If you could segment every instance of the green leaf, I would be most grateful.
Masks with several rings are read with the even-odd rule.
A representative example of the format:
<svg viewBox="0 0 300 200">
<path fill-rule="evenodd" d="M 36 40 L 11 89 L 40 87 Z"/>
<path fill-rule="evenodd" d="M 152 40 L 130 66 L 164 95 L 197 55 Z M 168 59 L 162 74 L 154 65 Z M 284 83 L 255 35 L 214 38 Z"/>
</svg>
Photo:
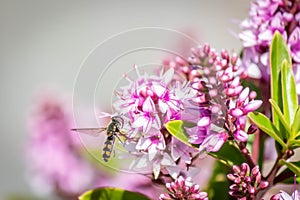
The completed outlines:
<svg viewBox="0 0 300 200">
<path fill-rule="evenodd" d="M 278 130 L 266 116 L 260 113 L 256 112 L 252 112 L 248 114 L 248 116 L 257 126 L 259 128 L 267 134 L 276 140 L 283 148 L 283 150 L 286 150 L 286 145 L 282 139 L 280 134 Z"/>
<path fill-rule="evenodd" d="M 300 162 L 288 162 L 284 160 L 280 160 L 279 163 L 282 164 L 286 165 L 291 171 L 299 177 L 300 177 Z"/>
<path fill-rule="evenodd" d="M 225 143 L 224 143 L 220 150 L 217 152 L 209 152 L 208 154 L 217 159 L 228 166 L 231 167 L 235 164 L 240 165 L 244 162 L 246 162 L 246 161 L 244 157 L 241 153 L 239 149 L 233 143 L 227 142 Z M 235 156 L 232 156 L 233 155 Z"/>
<path fill-rule="evenodd" d="M 300 117 L 300 107 L 299 105 L 295 113 L 294 120 L 292 126 L 291 130 L 292 129 L 293 138 L 297 137 L 297 132 L 299 132 L 300 130 L 300 119 L 299 121 Z"/>
<path fill-rule="evenodd" d="M 297 139 L 293 140 L 295 139 L 291 140 L 289 140 L 288 143 L 289 146 L 293 148 L 291 149 L 294 149 L 300 147 L 300 140 L 295 140 Z"/>
<path fill-rule="evenodd" d="M 150 200 L 149 198 L 139 193 L 127 191 L 122 189 L 116 188 L 96 188 L 98 189 L 91 190 L 86 192 L 79 197 L 79 200 L 112 200 L 110 199 L 117 200 L 133 200 L 131 199 L 140 200 Z"/>
<path fill-rule="evenodd" d="M 172 121 L 167 122 L 165 126 L 169 133 L 176 138 L 187 145 L 197 149 L 198 147 L 199 146 L 189 143 L 189 137 L 188 137 L 184 128 L 191 128 L 197 125 L 193 123 L 180 120 L 174 120 Z"/>
<path fill-rule="evenodd" d="M 289 123 L 287 122 L 285 117 L 281 111 L 278 105 L 273 99 L 269 99 L 269 101 L 271 104 L 273 109 L 276 113 L 277 114 L 282 125 L 284 126 L 285 130 L 285 131 L 280 132 L 284 135 L 282 135 L 284 139 L 288 139 L 291 134 L 291 129 Z M 288 135 L 284 134 L 287 133 L 288 133 Z"/>
<path fill-rule="evenodd" d="M 283 62 L 285 59 L 290 66 L 292 62 L 290 57 L 289 52 L 284 40 L 278 31 L 276 31 L 273 38 L 270 49 L 270 61 L 271 83 L 271 98 L 278 104 L 281 111 L 283 107 L 282 102 L 282 93 L 281 89 L 282 89 L 281 85 L 282 85 L 280 76 L 281 68 Z M 273 122 L 276 128 L 280 130 L 280 124 L 279 119 L 273 107 L 272 112 L 272 116 Z"/>
<path fill-rule="evenodd" d="M 282 64 L 281 74 L 282 90 L 282 96 L 283 110 L 284 116 L 289 126 L 291 126 L 296 110 L 298 106 L 298 97 L 296 89 L 296 85 L 294 77 L 291 63 L 288 63 L 285 59 Z"/>
</svg>

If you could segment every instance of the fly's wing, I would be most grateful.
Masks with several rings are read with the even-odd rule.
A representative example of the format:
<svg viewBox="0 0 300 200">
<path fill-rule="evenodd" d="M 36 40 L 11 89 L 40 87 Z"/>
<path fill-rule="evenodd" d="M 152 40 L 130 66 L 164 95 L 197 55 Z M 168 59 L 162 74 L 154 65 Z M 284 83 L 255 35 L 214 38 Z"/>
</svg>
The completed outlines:
<svg viewBox="0 0 300 200">
<path fill-rule="evenodd" d="M 86 134 L 92 136 L 96 137 L 100 135 L 101 133 L 107 129 L 108 128 L 79 128 L 75 129 L 72 129 L 70 130 L 75 131 L 77 132 Z"/>
<path fill-rule="evenodd" d="M 106 162 L 108 162 L 109 159 L 111 155 L 115 141 L 115 136 L 113 135 L 109 136 L 108 135 L 107 139 L 104 144 L 102 157 L 104 158 L 102 159 Z"/>
</svg>

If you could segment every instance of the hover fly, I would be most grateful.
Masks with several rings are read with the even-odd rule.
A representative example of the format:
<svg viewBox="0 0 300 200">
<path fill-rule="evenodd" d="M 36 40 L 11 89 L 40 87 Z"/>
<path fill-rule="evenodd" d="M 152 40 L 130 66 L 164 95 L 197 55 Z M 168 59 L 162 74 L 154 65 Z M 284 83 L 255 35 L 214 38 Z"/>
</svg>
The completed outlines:
<svg viewBox="0 0 300 200">
<path fill-rule="evenodd" d="M 123 143 L 118 134 L 122 136 L 121 129 L 123 125 L 123 119 L 119 116 L 113 116 L 111 120 L 111 121 L 105 129 L 105 127 L 101 128 L 83 128 L 71 129 L 72 131 L 76 131 L 80 133 L 84 133 L 93 136 L 99 136 L 99 134 L 106 130 L 107 138 L 104 144 L 102 157 L 105 162 L 108 162 L 109 159 L 113 150 L 113 147 L 115 142 L 115 138 L 117 137 L 119 141 L 123 144 Z"/>
</svg>

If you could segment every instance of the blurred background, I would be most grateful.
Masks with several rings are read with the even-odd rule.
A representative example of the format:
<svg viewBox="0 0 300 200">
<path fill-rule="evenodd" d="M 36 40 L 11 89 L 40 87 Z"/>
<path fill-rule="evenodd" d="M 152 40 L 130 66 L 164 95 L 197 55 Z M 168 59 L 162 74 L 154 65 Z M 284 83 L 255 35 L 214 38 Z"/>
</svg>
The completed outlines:
<svg viewBox="0 0 300 200">
<path fill-rule="evenodd" d="M 249 1 L 243 0 L 181 1 L 176 2 L 172 1 L 137 1 L 110 3 L 103 1 L 28 1 L 0 0 L 0 23 L 1 27 L 0 36 L 0 83 L 1 92 L 0 107 L 1 138 L 0 199 L 17 194 L 30 194 L 34 192 L 29 185 L 29 179 L 26 167 L 27 160 L 25 155 L 29 137 L 28 120 L 34 110 L 36 95 L 47 88 L 53 88 L 64 96 L 68 96 L 70 107 L 72 103 L 72 93 L 74 92 L 73 100 L 75 106 L 81 105 L 94 107 L 95 98 L 99 107 L 105 107 L 105 111 L 109 111 L 109 103 L 113 92 L 112 88 L 104 86 L 109 81 L 116 82 L 121 79 L 120 69 L 116 67 L 122 65 L 128 67 L 125 71 L 131 69 L 133 64 L 160 63 L 166 55 L 160 53 L 164 51 L 147 51 L 147 55 L 140 51 L 134 51 L 138 54 L 124 56 L 126 51 L 146 46 L 151 46 L 175 51 L 181 54 L 185 54 L 188 48 L 198 43 L 208 43 L 219 51 L 223 48 L 239 52 L 241 44 L 234 34 L 239 32 L 238 22 L 247 17 L 249 6 Z M 107 65 L 121 54 L 123 59 L 118 59 L 111 65 Z M 94 113 L 87 112 L 86 117 L 94 118 Z M 143 27 L 160 27 L 161 29 L 153 28 L 143 29 Z M 109 70 L 102 74 L 107 66 Z M 189 46 L 185 41 L 186 39 L 190 41 Z M 98 46 L 98 51 L 91 51 Z M 94 121 L 87 125 L 93 125 Z M 98 71 L 94 73 L 96 67 Z"/>
</svg>

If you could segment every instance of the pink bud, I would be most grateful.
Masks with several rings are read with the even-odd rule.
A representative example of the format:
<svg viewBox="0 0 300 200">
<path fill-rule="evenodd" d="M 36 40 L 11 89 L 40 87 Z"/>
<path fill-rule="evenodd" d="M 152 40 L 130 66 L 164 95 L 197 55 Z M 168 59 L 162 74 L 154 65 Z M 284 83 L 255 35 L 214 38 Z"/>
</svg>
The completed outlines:
<svg viewBox="0 0 300 200">
<path fill-rule="evenodd" d="M 175 185 L 172 181 L 172 183 L 166 183 L 166 187 L 168 191 L 172 193 L 176 191 L 174 189 Z"/>
<path fill-rule="evenodd" d="M 239 103 L 243 102 L 248 98 L 249 92 L 250 91 L 248 87 L 246 87 L 240 94 L 238 100 L 238 102 L 241 102 Z"/>
<path fill-rule="evenodd" d="M 247 176 L 250 172 L 250 168 L 248 164 L 246 163 L 242 163 L 241 168 L 241 170 L 245 173 L 243 174 L 247 174 Z"/>
<path fill-rule="evenodd" d="M 188 193 L 190 189 L 188 186 L 183 186 L 182 190 L 183 192 L 184 193 Z"/>
<path fill-rule="evenodd" d="M 234 184 L 230 185 L 229 188 L 231 190 L 235 190 L 236 191 L 240 190 L 240 185 Z"/>
<path fill-rule="evenodd" d="M 209 54 L 210 52 L 210 45 L 209 44 L 205 44 L 203 48 L 203 52 L 206 54 Z"/>
<path fill-rule="evenodd" d="M 236 178 L 237 177 L 232 174 L 227 174 L 227 178 L 231 181 L 234 181 Z"/>
<path fill-rule="evenodd" d="M 260 171 L 259 168 L 259 166 L 255 166 L 251 171 L 251 173 L 253 176 L 257 176 Z"/>
<path fill-rule="evenodd" d="M 249 95 L 249 99 L 251 100 L 256 98 L 257 97 L 257 93 L 255 91 L 251 91 Z"/>
<path fill-rule="evenodd" d="M 173 61 L 172 60 L 169 64 L 170 67 L 172 68 L 176 68 L 176 63 Z"/>
<path fill-rule="evenodd" d="M 185 66 L 181 68 L 182 72 L 185 73 L 189 73 L 190 72 L 190 68 L 187 66 Z"/>
<path fill-rule="evenodd" d="M 200 186 L 196 184 L 191 187 L 191 192 L 194 193 L 195 193 L 199 192 Z"/>
<path fill-rule="evenodd" d="M 248 129 L 247 134 L 254 134 L 258 129 L 256 125 L 255 124 L 251 124 Z"/>
<path fill-rule="evenodd" d="M 270 199 L 271 200 L 280 200 L 281 196 L 279 192 L 278 194 L 273 195 Z"/>
<path fill-rule="evenodd" d="M 239 95 L 242 90 L 243 90 L 243 86 L 239 85 L 241 86 L 237 86 L 235 89 L 234 95 L 235 93 L 235 95 Z"/>
<path fill-rule="evenodd" d="M 231 60 L 231 64 L 234 65 L 235 65 L 238 59 L 238 56 L 236 52 L 234 52 L 233 54 L 232 52 Z"/>
<path fill-rule="evenodd" d="M 186 64 L 185 60 L 178 56 L 175 58 L 175 60 L 179 65 L 183 66 L 187 65 Z"/>
<path fill-rule="evenodd" d="M 239 191 L 232 191 L 232 190 L 228 192 L 229 195 L 233 197 L 238 198 L 240 199 L 241 197 L 241 195 Z"/>
<path fill-rule="evenodd" d="M 172 190 L 177 191 L 179 189 L 175 183 L 176 182 L 171 182 L 170 184 L 170 188 L 172 188 Z"/>
<path fill-rule="evenodd" d="M 259 108 L 262 104 L 263 102 L 260 100 L 254 100 L 250 102 L 246 105 L 245 104 L 243 111 L 244 109 L 244 114 L 246 114 L 250 112 L 254 111 Z"/>
<path fill-rule="evenodd" d="M 248 185 L 248 189 L 247 187 L 249 193 L 252 194 L 254 194 L 256 191 L 255 187 L 254 187 L 250 185 Z"/>
<path fill-rule="evenodd" d="M 228 52 L 224 49 L 223 50 L 222 48 L 221 53 L 222 58 L 228 60 L 229 58 Z"/>
<path fill-rule="evenodd" d="M 240 77 L 238 76 L 234 78 L 230 85 L 230 87 L 234 88 L 240 85 Z"/>
<path fill-rule="evenodd" d="M 261 189 L 265 189 L 269 186 L 269 182 L 267 181 L 261 181 L 260 184 Z"/>
<path fill-rule="evenodd" d="M 244 180 L 246 183 L 250 183 L 251 181 L 251 177 L 247 176 L 246 176 Z"/>
<path fill-rule="evenodd" d="M 259 171 L 255 178 L 255 182 L 258 183 L 262 182 L 261 181 L 261 179 L 262 177 L 260 172 Z"/>
<path fill-rule="evenodd" d="M 237 177 L 234 181 L 235 184 L 240 184 L 242 181 L 243 180 L 239 177 Z"/>
<path fill-rule="evenodd" d="M 238 141 L 242 142 L 246 142 L 248 139 L 248 134 L 242 130 L 237 130 L 234 134 L 234 138 Z"/>
<path fill-rule="evenodd" d="M 244 115 L 243 117 L 239 117 L 236 122 L 237 129 L 242 129 L 243 131 L 246 125 L 246 118 Z"/>
<path fill-rule="evenodd" d="M 229 110 L 229 114 L 233 116 L 234 117 L 240 117 L 244 114 L 242 110 L 238 108 L 234 108 Z"/>
<path fill-rule="evenodd" d="M 242 79 L 246 79 L 248 76 L 247 72 L 245 71 L 243 71 L 240 76 L 241 76 Z"/>
<path fill-rule="evenodd" d="M 235 173 L 239 174 L 241 171 L 240 167 L 237 165 L 233 165 L 232 168 Z"/>
<path fill-rule="evenodd" d="M 233 71 L 236 72 L 239 70 L 239 66 L 237 65 L 233 65 L 232 68 L 233 66 Z"/>
<path fill-rule="evenodd" d="M 209 195 L 205 192 L 199 192 L 201 193 L 197 193 L 199 194 L 199 198 L 202 199 L 204 199 Z"/>
<path fill-rule="evenodd" d="M 182 187 L 185 186 L 185 181 L 183 177 L 181 176 L 179 176 L 177 180 L 175 182 L 179 189 L 180 188 Z"/>
<path fill-rule="evenodd" d="M 215 67 L 215 71 L 219 71 L 222 70 L 222 66 L 220 64 L 216 64 Z"/>
<path fill-rule="evenodd" d="M 235 96 L 235 88 L 226 88 L 225 90 L 225 94 L 230 97 Z"/>
<path fill-rule="evenodd" d="M 197 125 L 201 127 L 207 127 L 210 123 L 211 122 L 210 117 L 203 117 L 198 121 Z"/>
<path fill-rule="evenodd" d="M 172 200 L 171 196 L 168 194 L 160 194 L 159 199 L 162 200 Z"/>
</svg>

